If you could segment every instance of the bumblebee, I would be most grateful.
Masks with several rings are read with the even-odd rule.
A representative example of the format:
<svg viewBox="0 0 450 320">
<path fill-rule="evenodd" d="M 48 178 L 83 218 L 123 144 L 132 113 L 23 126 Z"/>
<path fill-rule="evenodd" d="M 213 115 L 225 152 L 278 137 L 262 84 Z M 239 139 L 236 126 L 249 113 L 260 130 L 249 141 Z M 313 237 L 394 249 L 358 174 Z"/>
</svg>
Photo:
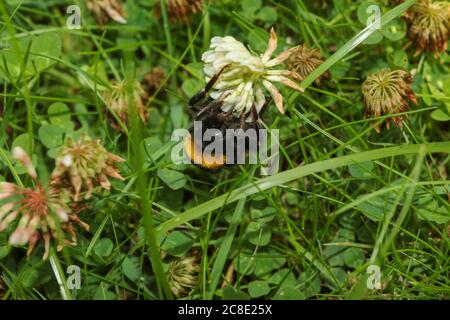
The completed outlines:
<svg viewBox="0 0 450 320">
<path fill-rule="evenodd" d="M 183 139 L 183 146 L 185 155 L 190 162 L 207 171 L 217 171 L 227 165 L 227 155 L 222 152 L 218 153 L 207 154 L 204 152 L 207 147 L 214 142 L 219 143 L 223 146 L 227 143 L 234 143 L 234 155 L 237 155 L 237 145 L 235 141 L 242 138 L 238 136 L 228 137 L 226 132 L 228 128 L 234 130 L 243 129 L 235 132 L 244 135 L 246 130 L 253 128 L 257 133 L 260 126 L 258 123 L 259 117 L 255 103 L 252 107 L 252 122 L 246 121 L 246 114 L 244 113 L 238 118 L 232 114 L 233 108 L 225 112 L 222 109 L 223 101 L 212 99 L 208 94 L 227 66 L 225 66 L 222 70 L 212 77 L 206 85 L 204 89 L 192 97 L 189 101 L 189 106 L 192 111 L 196 112 L 192 124 Z M 245 154 L 248 154 L 250 144 L 256 145 L 259 149 L 259 139 L 257 135 L 254 137 L 243 136 L 241 141 L 245 141 Z M 210 137 L 209 141 L 204 141 L 203 137 L 208 129 L 215 129 Z M 195 126 L 196 123 L 201 123 L 201 128 Z M 267 102 L 261 110 L 261 112 L 265 109 Z M 234 141 L 229 140 L 234 138 Z"/>
</svg>

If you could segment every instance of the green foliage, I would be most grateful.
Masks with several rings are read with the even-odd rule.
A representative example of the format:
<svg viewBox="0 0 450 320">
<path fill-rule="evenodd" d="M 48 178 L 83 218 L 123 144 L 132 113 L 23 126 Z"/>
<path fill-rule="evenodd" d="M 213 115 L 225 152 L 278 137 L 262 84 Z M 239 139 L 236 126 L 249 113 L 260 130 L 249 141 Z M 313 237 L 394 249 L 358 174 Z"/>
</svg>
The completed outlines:
<svg viewBox="0 0 450 320">
<path fill-rule="evenodd" d="M 29 77 L 35 76 L 54 65 L 61 54 L 62 48 L 61 38 L 55 33 L 47 33 L 36 36 L 31 36 L 22 37 L 18 39 L 14 38 L 9 41 L 6 49 L 3 49 L 0 53 L 0 60 L 3 62 L 0 68 L 0 77 L 8 81 L 18 81 L 20 76 Z M 27 61 L 26 65 L 23 61 Z"/>
<path fill-rule="evenodd" d="M 96 188 L 91 197 L 76 203 L 80 218 L 90 226 L 88 231 L 76 225 L 77 243 L 60 249 L 52 245 L 50 260 L 42 261 L 43 243 L 39 240 L 29 258 L 25 256 L 26 246 L 11 246 L 8 241 L 18 222 L 0 233 L 0 274 L 11 287 L 5 299 L 165 299 L 173 296 L 167 278 L 170 262 L 189 260 L 196 282 L 179 298 L 248 300 L 253 299 L 444 299 L 449 297 L 449 221 L 450 105 L 449 50 L 436 57 L 429 53 L 414 56 L 414 43 L 409 45 L 404 13 L 415 1 L 408 0 L 395 7 L 388 1 L 291 1 L 233 0 L 204 2 L 203 12 L 191 16 L 188 23 L 173 21 L 171 13 L 156 16 L 156 1 L 123 1 L 127 24 L 119 24 L 105 16 L 106 22 L 98 25 L 92 12 L 83 7 L 82 30 L 67 29 L 63 1 L 0 1 L 1 17 L 0 32 L 0 180 L 32 188 L 37 184 L 27 176 L 25 168 L 11 156 L 15 146 L 29 152 L 42 183 L 48 183 L 59 150 L 68 137 L 79 138 L 83 133 L 100 140 L 108 151 L 126 160 L 117 167 L 124 180 L 112 179 L 110 190 Z M 228 166 L 217 172 L 204 171 L 193 165 L 173 163 L 170 153 L 181 144 L 171 139 L 174 129 L 189 128 L 194 110 L 189 109 L 188 100 L 206 86 L 201 58 L 214 36 L 234 36 L 256 54 L 264 53 L 272 25 L 278 35 L 278 52 L 302 43 L 320 50 L 325 62 L 299 83 L 304 94 L 283 87 L 286 114 L 281 116 L 270 102 L 260 125 L 280 130 L 280 170 L 275 175 L 262 176 L 259 165 Z M 391 113 L 376 119 L 365 119 L 361 85 L 367 75 L 385 68 L 400 69 L 413 73 L 417 105 L 411 103 L 401 127 L 394 126 Z M 133 108 L 134 93 L 125 86 L 118 106 L 130 108 L 123 115 L 108 95 L 124 80 L 140 82 L 145 93 L 140 98 L 148 121 L 143 122 Z M 82 289 L 70 291 L 57 281 L 67 278 L 67 266 L 75 264 L 82 269 Z M 367 266 L 375 264 L 381 266 L 383 290 L 366 289 Z M 380 30 L 366 30 L 370 4 L 379 6 L 382 17 Z M 149 77 L 156 66 L 165 72 Z M 380 123 L 380 135 L 372 129 Z M 1 199 L 0 208 L 9 200 Z M 320 86 L 315 80 L 322 75 Z"/>
<path fill-rule="evenodd" d="M 175 231 L 168 235 L 163 244 L 161 248 L 169 254 L 173 256 L 181 257 L 186 255 L 187 252 L 191 249 L 194 242 L 193 238 L 187 233 L 178 231 Z"/>
</svg>

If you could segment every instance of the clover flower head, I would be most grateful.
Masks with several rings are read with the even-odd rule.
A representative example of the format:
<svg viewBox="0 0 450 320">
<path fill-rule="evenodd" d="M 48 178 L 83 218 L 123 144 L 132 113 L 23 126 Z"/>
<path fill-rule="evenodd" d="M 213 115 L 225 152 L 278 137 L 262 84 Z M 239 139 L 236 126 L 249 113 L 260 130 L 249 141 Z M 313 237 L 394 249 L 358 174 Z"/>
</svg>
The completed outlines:
<svg viewBox="0 0 450 320">
<path fill-rule="evenodd" d="M 365 117 L 377 117 L 389 114 L 394 114 L 403 112 L 409 109 L 409 102 L 417 103 L 417 98 L 411 87 L 413 79 L 410 73 L 402 70 L 395 70 L 393 71 L 386 69 L 369 75 L 362 85 L 362 91 L 366 108 Z M 396 126 L 402 126 L 403 116 L 397 116 L 390 119 L 395 123 Z M 380 131 L 380 127 L 374 129 L 379 133 Z M 388 129 L 389 129 L 389 122 L 385 122 Z"/>
<path fill-rule="evenodd" d="M 324 62 L 324 61 L 319 49 L 315 48 L 313 49 L 309 48 L 306 44 L 302 44 L 297 46 L 292 49 L 292 53 L 285 63 L 288 69 L 297 73 L 303 78 L 305 78 Z M 328 71 L 315 80 L 316 84 L 320 86 L 321 78 L 330 76 Z"/>
<path fill-rule="evenodd" d="M 410 8 L 406 13 L 405 18 L 409 26 L 408 30 L 409 44 L 414 43 L 416 44 L 416 50 L 415 55 L 418 55 L 425 51 L 433 52 L 436 58 L 440 52 L 445 52 L 447 48 L 450 32 L 450 3 L 446 1 L 420 0 Z"/>
<path fill-rule="evenodd" d="M 198 12 L 202 11 L 202 0 L 166 0 L 166 6 L 167 12 L 170 22 L 175 23 L 180 22 L 185 23 L 189 22 L 192 15 Z M 157 15 L 161 17 L 161 11 L 160 4 L 158 1 L 157 11 Z"/>
<path fill-rule="evenodd" d="M 146 86 L 147 87 L 149 92 L 153 93 L 160 88 L 163 82 L 165 76 L 165 72 L 164 71 L 161 67 L 158 66 L 151 69 L 144 78 Z"/>
<path fill-rule="evenodd" d="M 64 146 L 59 151 L 57 155 L 55 168 L 51 175 L 52 181 L 52 185 L 62 188 L 67 188 L 71 190 L 74 200 L 78 201 L 80 197 L 80 193 L 84 193 L 84 199 L 90 198 L 95 186 L 99 184 L 105 189 L 109 190 L 111 185 L 109 179 L 111 177 L 116 179 L 123 180 L 124 178 L 120 175 L 115 166 L 115 162 L 123 162 L 123 159 L 107 151 L 102 145 L 99 140 L 91 140 L 88 135 L 83 135 L 78 141 L 68 138 Z"/>
<path fill-rule="evenodd" d="M 247 120 L 251 119 L 251 113 L 252 105 L 255 104 L 258 113 L 266 101 L 263 88 L 267 90 L 271 95 L 279 111 L 284 114 L 283 98 L 280 92 L 273 83 L 278 82 L 299 91 L 303 91 L 293 79 L 302 81 L 302 77 L 295 71 L 274 68 L 283 63 L 292 53 L 292 49 L 286 50 L 275 58 L 271 58 L 277 47 L 277 35 L 272 27 L 266 51 L 260 55 L 253 54 L 240 42 L 231 36 L 221 37 L 212 37 L 210 49 L 201 56 L 204 63 L 204 71 L 207 81 L 222 70 L 223 72 L 214 86 L 210 94 L 212 98 L 223 102 L 222 109 L 225 112 L 231 111 L 236 118 L 248 115 Z"/>
<path fill-rule="evenodd" d="M 199 266 L 196 261 L 196 257 L 189 257 L 185 258 L 179 259 L 174 259 L 169 262 L 169 267 L 167 273 L 170 288 L 175 296 L 179 297 L 186 294 L 188 290 L 196 286 L 198 279 L 198 274 L 200 270 Z"/>
<path fill-rule="evenodd" d="M 89 10 L 93 12 L 97 21 L 101 24 L 107 23 L 109 19 L 111 19 L 119 23 L 123 24 L 127 23 L 126 19 L 124 18 L 124 14 L 122 4 L 117 0 L 86 0 L 86 6 Z"/>
<path fill-rule="evenodd" d="M 147 99 L 147 95 L 145 91 L 139 81 L 134 81 L 131 84 L 128 80 L 124 80 L 120 82 L 113 82 L 112 86 L 112 90 L 108 90 L 104 92 L 103 96 L 106 103 L 111 109 L 119 118 L 123 123 L 126 123 L 131 111 L 128 97 L 127 86 L 131 85 L 134 92 L 132 92 L 137 111 L 140 118 L 143 122 L 147 122 L 147 111 L 143 100 Z M 113 122 L 113 127 L 119 130 L 121 130 L 120 126 Z"/>
<path fill-rule="evenodd" d="M 33 181 L 35 187 L 29 188 L 24 187 L 8 182 L 0 182 L 0 200 L 7 200 L 0 207 L 0 232 L 5 231 L 15 220 L 19 220 L 9 239 L 10 245 L 24 245 L 28 243 L 28 247 L 27 256 L 32 252 L 38 240 L 42 239 L 45 247 L 44 259 L 48 258 L 51 240 L 55 238 L 59 249 L 67 245 L 76 245 L 77 237 L 71 222 L 75 222 L 85 228 L 89 227 L 80 220 L 71 206 L 70 196 L 63 191 L 48 185 L 44 186 L 38 181 L 35 169 L 29 157 L 23 149 L 16 147 L 13 151 L 13 157 L 20 162 L 25 167 L 26 171 Z M 65 233 L 69 233 L 71 237 L 71 242 L 65 237 Z"/>
</svg>

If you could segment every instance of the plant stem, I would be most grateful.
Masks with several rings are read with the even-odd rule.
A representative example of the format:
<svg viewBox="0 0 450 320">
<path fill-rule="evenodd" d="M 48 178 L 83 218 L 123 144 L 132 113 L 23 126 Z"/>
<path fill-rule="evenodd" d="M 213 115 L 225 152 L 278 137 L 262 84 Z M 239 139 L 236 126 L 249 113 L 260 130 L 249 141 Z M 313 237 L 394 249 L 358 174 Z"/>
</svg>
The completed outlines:
<svg viewBox="0 0 450 320">
<path fill-rule="evenodd" d="M 134 85 L 133 76 L 129 72 L 125 76 L 127 80 L 126 89 L 128 101 L 130 109 L 132 149 L 134 170 L 137 177 L 136 187 L 141 199 L 138 204 L 143 214 L 143 218 L 146 234 L 146 239 L 150 250 L 150 261 L 157 280 L 158 291 L 162 299 L 164 296 L 169 299 L 173 299 L 173 297 L 164 271 L 160 253 L 159 245 L 156 238 L 156 234 L 153 225 L 153 212 L 150 203 L 148 188 L 148 177 L 145 171 L 144 164 L 144 157 L 142 145 L 143 136 L 142 132 L 141 123 L 134 98 Z M 126 70 L 134 70 L 134 66 L 128 63 Z M 130 62 L 130 60 L 125 61 Z"/>
<path fill-rule="evenodd" d="M 67 286 L 67 281 L 65 275 L 65 274 L 60 263 L 57 255 L 53 247 L 50 248 L 50 253 L 49 260 L 54 273 L 56 279 L 60 289 L 61 295 L 64 301 L 65 300 L 73 300 L 72 295 L 70 291 Z"/>
</svg>

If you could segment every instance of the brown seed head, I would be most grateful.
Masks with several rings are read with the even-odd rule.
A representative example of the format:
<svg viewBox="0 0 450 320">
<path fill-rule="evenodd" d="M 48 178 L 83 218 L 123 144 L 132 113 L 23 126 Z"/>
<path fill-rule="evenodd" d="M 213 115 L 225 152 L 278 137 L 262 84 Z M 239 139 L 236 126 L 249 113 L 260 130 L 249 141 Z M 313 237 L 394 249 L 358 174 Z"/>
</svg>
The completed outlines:
<svg viewBox="0 0 450 320">
<path fill-rule="evenodd" d="M 97 22 L 102 25 L 107 23 L 111 19 L 119 23 L 123 24 L 128 23 L 124 17 L 124 13 L 122 3 L 118 0 L 85 0 L 86 6 L 94 15 Z"/>
<path fill-rule="evenodd" d="M 147 121 L 148 113 L 144 101 L 148 98 L 147 94 L 140 83 L 137 81 L 133 81 L 133 83 L 129 83 L 126 79 L 119 83 L 113 81 L 112 90 L 105 91 L 103 95 L 106 103 L 111 109 L 119 118 L 121 122 L 125 125 L 127 122 L 131 112 L 131 108 L 128 97 L 127 86 L 132 86 L 132 95 L 139 116 L 142 121 L 145 122 Z M 118 130 L 122 130 L 122 128 L 113 120 L 112 126 Z"/>
<path fill-rule="evenodd" d="M 114 162 L 123 162 L 123 159 L 107 151 L 101 144 L 99 140 L 91 140 L 87 135 L 83 135 L 78 141 L 73 141 L 70 137 L 66 143 L 59 151 L 57 155 L 55 169 L 52 173 L 52 185 L 62 188 L 67 188 L 72 194 L 74 200 L 78 202 L 81 192 L 86 199 L 92 195 L 94 188 L 99 185 L 108 191 L 110 187 L 109 177 L 117 179 L 123 180 L 116 167 Z"/>
<path fill-rule="evenodd" d="M 192 15 L 198 12 L 202 11 L 202 0 L 167 0 L 166 3 L 167 12 L 170 22 L 175 23 L 189 23 Z M 161 14 L 161 10 L 159 1 L 158 0 L 157 10 L 157 14 L 160 18 Z"/>
<path fill-rule="evenodd" d="M 408 33 L 409 41 L 408 46 L 413 43 L 415 44 L 416 48 L 415 55 L 418 55 L 425 51 L 432 52 L 436 58 L 441 52 L 446 52 L 450 31 L 450 2 L 444 1 L 420 0 L 415 4 L 406 12 L 405 16 L 408 26 Z"/>
<path fill-rule="evenodd" d="M 313 72 L 317 67 L 321 65 L 324 61 L 319 49 L 315 48 L 315 49 L 308 48 L 307 44 L 303 44 L 291 49 L 291 54 L 285 63 L 288 69 L 295 72 L 300 75 L 302 79 L 306 78 L 309 74 Z M 329 72 L 326 72 L 317 79 L 315 81 L 317 85 L 320 85 L 321 79 L 329 77 Z"/>
<path fill-rule="evenodd" d="M 200 270 L 195 257 L 189 257 L 185 258 L 179 259 L 174 259 L 169 262 L 169 270 L 167 271 L 167 275 L 170 287 L 173 293 L 176 297 L 180 297 L 186 295 L 190 289 L 196 286 L 198 281 L 198 274 Z"/>
<path fill-rule="evenodd" d="M 397 70 L 391 71 L 386 69 L 376 73 L 369 75 L 362 85 L 362 91 L 366 108 L 365 117 L 377 117 L 389 114 L 394 114 L 403 112 L 409 109 L 409 102 L 417 103 L 417 98 L 411 87 L 411 83 L 413 82 L 412 76 L 407 72 L 402 70 Z M 397 116 L 390 119 L 397 125 L 401 127 L 404 116 Z M 375 131 L 380 132 L 380 128 L 378 126 Z M 385 122 L 388 129 L 389 127 L 389 122 Z"/>
</svg>

